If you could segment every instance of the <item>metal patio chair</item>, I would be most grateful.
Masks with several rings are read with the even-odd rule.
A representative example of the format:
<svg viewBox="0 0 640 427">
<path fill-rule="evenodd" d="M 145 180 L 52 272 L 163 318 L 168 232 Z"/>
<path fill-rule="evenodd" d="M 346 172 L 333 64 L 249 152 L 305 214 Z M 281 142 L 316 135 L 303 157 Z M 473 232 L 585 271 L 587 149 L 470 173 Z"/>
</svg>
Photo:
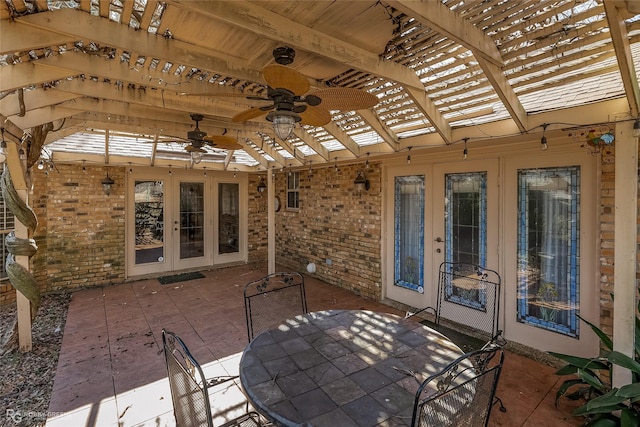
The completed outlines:
<svg viewBox="0 0 640 427">
<path fill-rule="evenodd" d="M 235 378 L 233 377 L 216 377 L 210 380 L 205 378 L 201 367 L 189 351 L 187 347 L 181 339 L 173 333 L 163 329 L 162 334 L 163 347 L 167 369 L 176 425 L 180 427 L 204 426 L 214 427 L 209 395 L 208 387 Z M 255 427 L 262 426 L 259 414 L 255 412 L 248 412 L 227 422 L 219 427 Z"/>
<path fill-rule="evenodd" d="M 491 347 L 504 347 L 506 342 L 499 327 L 501 278 L 497 271 L 483 267 L 477 264 L 456 262 L 443 262 L 439 268 L 439 275 L 436 308 L 428 307 L 418 310 L 407 312 L 407 317 L 411 317 L 421 312 L 430 310 L 434 311 L 436 328 L 442 327 L 442 319 L 446 320 L 445 328 L 462 333 L 468 332 L 477 338 L 486 340 L 484 345 L 470 345 L 468 341 L 463 344 L 458 344 L 466 351 L 485 349 Z M 493 402 L 499 404 L 500 411 L 506 412 L 506 408 L 500 398 L 496 396 Z M 451 332 L 440 329 L 446 335 Z"/>
<path fill-rule="evenodd" d="M 426 379 L 417 390 L 413 408 L 412 427 L 487 427 L 492 408 L 496 390 L 504 360 L 504 353 L 500 347 L 490 346 L 484 349 L 473 351 L 462 356 L 450 364 L 440 372 Z"/>
<path fill-rule="evenodd" d="M 406 317 L 412 317 L 423 311 L 433 311 L 436 325 L 441 325 L 443 318 L 447 321 L 447 326 L 454 328 L 458 326 L 471 330 L 480 338 L 485 338 L 492 343 L 504 345 L 504 340 L 501 336 L 502 332 L 498 326 L 500 311 L 500 295 L 501 279 L 499 274 L 495 271 L 475 264 L 451 262 L 443 262 L 439 268 L 439 273 L 436 308 L 430 307 L 408 310 Z"/>
<path fill-rule="evenodd" d="M 303 276 L 296 272 L 280 272 L 267 275 L 246 285 L 244 291 L 244 300 L 248 338 L 250 342 L 256 335 L 281 323 L 286 319 L 307 313 L 307 307 Z"/>
</svg>

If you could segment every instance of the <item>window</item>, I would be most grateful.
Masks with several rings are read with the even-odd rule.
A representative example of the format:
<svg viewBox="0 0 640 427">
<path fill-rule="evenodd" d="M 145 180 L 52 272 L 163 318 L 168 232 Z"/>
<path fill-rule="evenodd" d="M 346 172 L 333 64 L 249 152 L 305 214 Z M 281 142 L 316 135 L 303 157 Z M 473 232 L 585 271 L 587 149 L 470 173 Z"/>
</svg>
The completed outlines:
<svg viewBox="0 0 640 427">
<path fill-rule="evenodd" d="M 299 189 L 300 185 L 299 176 L 299 172 L 289 172 L 287 178 L 287 209 L 299 209 Z"/>
<path fill-rule="evenodd" d="M 486 186 L 487 176 L 486 172 L 445 174 L 445 261 L 452 262 L 460 262 L 476 264 L 486 267 L 486 229 L 487 191 Z"/>
<path fill-rule="evenodd" d="M 239 252 L 240 207 L 239 200 L 240 189 L 238 184 L 234 183 L 219 183 L 218 188 L 218 223 L 219 241 L 218 250 L 220 254 Z"/>
<path fill-rule="evenodd" d="M 400 176 L 395 178 L 394 227 L 395 248 L 394 253 L 394 284 L 424 294 L 424 266 L 423 262 L 424 256 L 424 220 L 425 198 L 424 194 L 425 182 L 424 176 Z"/>
<path fill-rule="evenodd" d="M 517 321 L 572 337 L 579 337 L 579 315 L 580 249 L 580 168 L 576 166 L 542 169 L 527 169 L 518 171 L 518 232 L 517 236 L 518 274 Z"/>
</svg>

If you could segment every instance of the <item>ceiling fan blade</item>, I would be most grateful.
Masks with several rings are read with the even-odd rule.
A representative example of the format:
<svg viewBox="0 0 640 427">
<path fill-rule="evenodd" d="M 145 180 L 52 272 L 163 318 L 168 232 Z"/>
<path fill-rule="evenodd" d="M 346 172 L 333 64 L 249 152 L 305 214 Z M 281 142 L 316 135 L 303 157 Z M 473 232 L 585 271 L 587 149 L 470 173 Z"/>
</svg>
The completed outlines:
<svg viewBox="0 0 640 427">
<path fill-rule="evenodd" d="M 318 97 L 322 100 L 320 105 L 327 110 L 333 110 L 352 111 L 372 108 L 379 102 L 377 97 L 363 90 L 352 88 L 347 88 L 336 87 L 332 88 L 321 89 L 310 94 Z"/>
<path fill-rule="evenodd" d="M 331 115 L 326 109 L 318 107 L 311 106 L 307 106 L 306 110 L 300 114 L 302 124 L 310 125 L 317 127 L 323 126 L 331 121 Z"/>
<path fill-rule="evenodd" d="M 238 113 L 231 118 L 232 122 L 238 122 L 242 123 L 265 114 L 265 112 L 261 108 L 255 107 L 257 108 L 252 108 Z"/>
<path fill-rule="evenodd" d="M 273 88 L 283 88 L 287 89 L 297 96 L 302 95 L 308 91 L 310 87 L 310 83 L 304 75 L 293 69 L 279 64 L 272 64 L 264 67 L 262 71 L 265 79 L 269 86 Z"/>
<path fill-rule="evenodd" d="M 242 145 L 239 144 L 235 138 L 227 136 L 221 135 L 210 135 L 212 136 L 207 136 L 203 139 L 207 142 L 212 146 L 216 148 L 230 150 L 234 150 L 243 149 Z"/>
</svg>

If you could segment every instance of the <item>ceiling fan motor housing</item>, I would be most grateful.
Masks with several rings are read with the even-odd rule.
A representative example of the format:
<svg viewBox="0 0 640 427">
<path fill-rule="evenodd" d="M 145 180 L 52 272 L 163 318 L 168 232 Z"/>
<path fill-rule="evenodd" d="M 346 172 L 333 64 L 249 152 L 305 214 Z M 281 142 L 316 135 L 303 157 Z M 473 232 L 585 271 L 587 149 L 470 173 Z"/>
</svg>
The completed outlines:
<svg viewBox="0 0 640 427">
<path fill-rule="evenodd" d="M 196 130 L 188 131 L 187 134 L 188 139 L 198 141 L 202 141 L 206 135 L 206 132 L 204 132 L 198 129 L 194 129 Z"/>
<path fill-rule="evenodd" d="M 285 46 L 281 47 L 278 47 L 273 50 L 273 56 L 276 62 L 281 65 L 288 65 L 292 63 L 295 57 L 295 52 L 292 48 Z"/>
</svg>

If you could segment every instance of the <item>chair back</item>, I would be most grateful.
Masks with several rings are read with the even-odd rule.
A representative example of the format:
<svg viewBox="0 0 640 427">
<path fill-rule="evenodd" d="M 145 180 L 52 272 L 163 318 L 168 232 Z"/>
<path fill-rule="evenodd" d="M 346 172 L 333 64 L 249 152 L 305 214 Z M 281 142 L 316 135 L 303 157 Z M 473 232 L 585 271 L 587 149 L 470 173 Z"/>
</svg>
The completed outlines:
<svg viewBox="0 0 640 427">
<path fill-rule="evenodd" d="M 435 320 L 436 324 L 440 324 L 443 318 L 455 323 L 468 327 L 493 340 L 502 333 L 498 328 L 501 278 L 496 271 L 475 264 L 465 263 L 442 262 L 439 269 L 438 297 Z"/>
<path fill-rule="evenodd" d="M 427 378 L 419 387 L 415 397 L 412 422 L 411 427 L 487 427 L 504 358 L 503 350 L 498 347 L 490 347 L 465 354 L 450 364 L 439 373 Z"/>
<path fill-rule="evenodd" d="M 262 332 L 276 326 L 286 319 L 307 313 L 307 307 L 303 276 L 299 273 L 293 272 L 280 272 L 267 275 L 260 279 L 249 283 L 245 286 L 244 293 L 245 310 L 248 336 L 249 341 Z"/>
<path fill-rule="evenodd" d="M 202 426 L 213 427 L 212 415 L 205 377 L 200 366 L 190 353 L 183 341 L 173 333 L 162 329 L 162 338 L 165 357 L 176 425 L 182 427 Z"/>
</svg>

